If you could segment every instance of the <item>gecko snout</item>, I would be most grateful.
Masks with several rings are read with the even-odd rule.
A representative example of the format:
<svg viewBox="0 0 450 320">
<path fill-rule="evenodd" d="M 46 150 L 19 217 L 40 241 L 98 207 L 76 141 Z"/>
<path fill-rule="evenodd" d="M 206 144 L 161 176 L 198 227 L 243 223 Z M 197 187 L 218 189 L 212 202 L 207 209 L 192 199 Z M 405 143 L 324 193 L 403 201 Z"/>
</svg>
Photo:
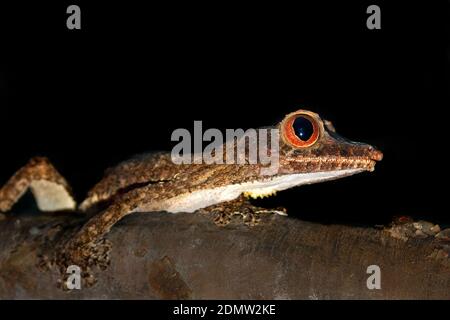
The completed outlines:
<svg viewBox="0 0 450 320">
<path fill-rule="evenodd" d="M 376 148 L 372 146 L 369 146 L 368 151 L 370 159 L 376 161 L 381 161 L 383 158 L 383 153 L 379 150 Z"/>
</svg>

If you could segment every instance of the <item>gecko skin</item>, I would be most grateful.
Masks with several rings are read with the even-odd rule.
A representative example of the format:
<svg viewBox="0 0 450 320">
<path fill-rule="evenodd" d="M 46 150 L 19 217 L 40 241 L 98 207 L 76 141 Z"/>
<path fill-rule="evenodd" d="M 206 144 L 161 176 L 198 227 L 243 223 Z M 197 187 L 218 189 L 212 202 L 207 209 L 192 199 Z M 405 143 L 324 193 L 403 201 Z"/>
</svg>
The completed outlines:
<svg viewBox="0 0 450 320">
<path fill-rule="evenodd" d="M 350 141 L 339 136 L 330 121 L 323 120 L 315 113 L 304 110 L 299 110 L 287 115 L 284 120 L 274 127 L 280 129 L 279 154 L 279 171 L 269 176 L 260 174 L 262 164 L 174 164 L 169 153 L 157 153 L 139 156 L 121 163 L 115 167 L 106 171 L 104 178 L 93 187 L 79 207 L 80 211 L 92 211 L 102 203 L 106 208 L 90 218 L 80 230 L 65 245 L 64 252 L 71 262 L 82 266 L 91 253 L 90 248 L 110 230 L 112 226 L 125 216 L 137 212 L 165 211 L 170 212 L 193 212 L 199 210 L 217 210 L 227 217 L 227 203 L 236 213 L 236 205 L 246 205 L 242 199 L 242 195 L 254 197 L 269 195 L 296 186 L 321 182 L 341 178 L 365 171 L 373 171 L 376 163 L 382 159 L 382 153 L 370 145 Z M 16 172 L 0 190 L 0 211 L 8 212 L 29 187 L 36 199 L 38 207 L 43 211 L 75 210 L 76 206 L 69 185 L 46 158 L 33 158 L 29 163 Z"/>
</svg>

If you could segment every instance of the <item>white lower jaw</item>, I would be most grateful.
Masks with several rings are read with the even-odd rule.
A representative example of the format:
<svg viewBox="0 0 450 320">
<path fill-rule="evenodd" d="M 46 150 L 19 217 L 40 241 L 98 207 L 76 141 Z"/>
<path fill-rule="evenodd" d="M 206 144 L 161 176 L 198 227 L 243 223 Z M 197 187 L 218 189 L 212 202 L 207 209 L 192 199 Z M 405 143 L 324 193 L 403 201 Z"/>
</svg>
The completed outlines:
<svg viewBox="0 0 450 320">
<path fill-rule="evenodd" d="M 291 174 L 280 176 L 263 181 L 248 182 L 244 183 L 225 186 L 212 189 L 194 191 L 188 194 L 184 194 L 169 200 L 160 207 L 155 209 L 163 210 L 174 213 L 179 212 L 193 212 L 199 209 L 223 202 L 235 199 L 243 193 L 247 193 L 253 196 L 262 196 L 271 194 L 297 186 L 322 182 L 352 175 L 364 171 L 364 169 L 345 169 L 347 170 L 330 171 L 324 172 Z M 145 207 L 141 209 L 136 211 L 145 211 Z"/>
</svg>

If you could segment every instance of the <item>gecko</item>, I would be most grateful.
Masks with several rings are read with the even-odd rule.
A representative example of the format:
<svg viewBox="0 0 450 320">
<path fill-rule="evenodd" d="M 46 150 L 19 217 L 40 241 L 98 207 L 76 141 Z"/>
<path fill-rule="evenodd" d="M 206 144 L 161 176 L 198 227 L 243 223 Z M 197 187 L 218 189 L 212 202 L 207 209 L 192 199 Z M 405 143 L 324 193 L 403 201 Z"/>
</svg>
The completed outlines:
<svg viewBox="0 0 450 320">
<path fill-rule="evenodd" d="M 85 266 L 92 262 L 96 244 L 105 237 L 110 230 L 119 220 L 132 213 L 165 211 L 170 213 L 207 211 L 216 213 L 214 222 L 220 226 L 226 226 L 234 215 L 241 215 L 244 223 L 251 226 L 258 224 L 258 215 L 268 212 L 284 214 L 283 210 L 273 210 L 256 207 L 250 203 L 249 198 L 268 196 L 280 191 L 302 185 L 317 183 L 345 177 L 366 171 L 373 171 L 376 163 L 384 158 L 382 152 L 369 144 L 351 141 L 339 135 L 331 122 L 323 119 L 316 113 L 301 109 L 286 115 L 281 122 L 270 128 L 279 129 L 279 170 L 269 175 L 261 175 L 262 164 L 176 164 L 172 161 L 170 152 L 159 152 L 136 156 L 105 171 L 104 177 L 89 191 L 85 200 L 78 206 L 68 183 L 47 158 L 39 157 L 33 158 L 13 175 L 0 190 L 0 212 L 8 212 L 27 190 L 31 191 L 40 210 L 45 212 L 74 211 L 85 212 L 89 219 L 64 244 L 61 252 L 68 264 Z"/>
</svg>

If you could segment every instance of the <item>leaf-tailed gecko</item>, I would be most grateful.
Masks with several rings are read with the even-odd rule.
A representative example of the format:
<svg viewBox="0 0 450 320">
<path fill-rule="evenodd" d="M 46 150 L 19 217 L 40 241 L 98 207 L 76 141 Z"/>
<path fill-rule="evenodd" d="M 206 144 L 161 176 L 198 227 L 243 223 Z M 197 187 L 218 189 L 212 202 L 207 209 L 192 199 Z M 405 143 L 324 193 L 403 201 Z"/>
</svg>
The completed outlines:
<svg viewBox="0 0 450 320">
<path fill-rule="evenodd" d="M 78 208 L 82 212 L 95 211 L 100 203 L 106 208 L 92 216 L 76 234 L 65 245 L 63 251 L 68 263 L 83 265 L 90 259 L 96 242 L 107 234 L 113 225 L 127 215 L 137 212 L 165 211 L 170 212 L 192 212 L 200 210 L 208 210 L 217 212 L 216 224 L 226 225 L 232 215 L 239 213 L 243 215 L 245 222 L 250 225 L 257 224 L 259 213 L 267 211 L 282 213 L 278 210 L 265 210 L 252 206 L 245 198 L 270 195 L 276 192 L 297 186 L 337 179 L 365 171 L 373 171 L 376 162 L 382 160 L 382 153 L 370 145 L 347 140 L 337 134 L 331 122 L 322 119 L 315 113 L 304 110 L 299 110 L 287 115 L 275 128 L 279 129 L 279 170 L 271 175 L 261 175 L 262 164 L 176 164 L 172 162 L 170 152 L 142 155 L 121 163 L 106 172 L 103 178 L 89 192 L 87 197 Z M 71 190 L 67 182 L 46 158 L 33 158 L 30 162 L 16 172 L 0 190 L 0 211 L 4 212 L 10 210 L 27 189 L 31 190 L 41 211 L 77 210 Z"/>
</svg>

